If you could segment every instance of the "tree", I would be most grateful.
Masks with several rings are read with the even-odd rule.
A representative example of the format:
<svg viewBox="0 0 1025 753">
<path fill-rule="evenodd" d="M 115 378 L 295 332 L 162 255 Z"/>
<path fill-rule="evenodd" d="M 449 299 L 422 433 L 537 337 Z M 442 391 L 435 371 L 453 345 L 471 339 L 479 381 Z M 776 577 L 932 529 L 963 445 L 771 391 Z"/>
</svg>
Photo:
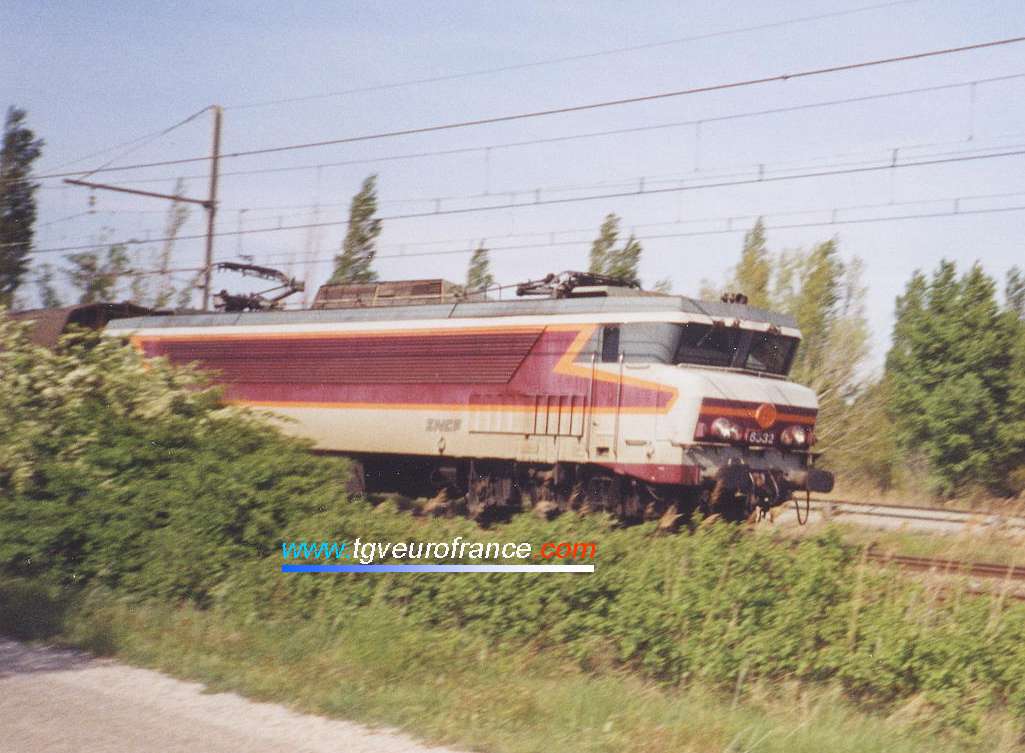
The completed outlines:
<svg viewBox="0 0 1025 753">
<path fill-rule="evenodd" d="M 476 293 L 483 292 L 488 288 L 495 284 L 495 280 L 491 272 L 489 254 L 482 241 L 472 255 L 468 270 L 466 288 L 468 293 Z"/>
<path fill-rule="evenodd" d="M 616 249 L 616 243 L 619 237 L 619 227 L 620 219 L 615 213 L 609 213 L 599 229 L 599 235 L 592 244 L 590 255 L 589 272 L 618 278 L 633 284 L 640 284 L 638 271 L 642 248 L 640 243 L 632 233 L 623 246 Z"/>
<path fill-rule="evenodd" d="M 892 386 L 889 409 L 899 442 L 906 452 L 921 455 L 928 466 L 931 485 L 939 493 L 948 495 L 977 484 L 996 492 L 1009 492 L 1008 475 L 1025 450 L 1021 432 L 1025 422 L 1017 407 L 1014 361 L 1020 357 L 1021 325 L 1014 313 L 997 305 L 995 283 L 977 263 L 959 279 L 954 262 L 943 261 L 930 279 L 916 272 L 898 300 L 892 346 L 886 358 L 887 377 Z"/>
<path fill-rule="evenodd" d="M 1025 443 L 1022 439 L 1025 435 L 1025 312 L 1019 314 L 1017 342 L 1012 356 L 1011 379 L 1006 413 L 1011 419 L 1003 428 L 1005 441 L 1012 446 L 1017 443 L 1018 451 L 1008 462 L 1012 469 L 1008 477 L 1008 491 L 1025 498 Z"/>
<path fill-rule="evenodd" d="M 189 205 L 183 202 L 175 201 L 170 205 L 165 221 L 164 241 L 157 259 L 157 286 L 149 305 L 155 308 L 163 308 L 169 305 L 176 292 L 176 288 L 170 272 L 173 253 L 179 232 L 188 219 L 190 214 Z M 176 183 L 174 194 L 178 196 L 184 195 L 186 191 L 185 181 L 180 177 Z"/>
<path fill-rule="evenodd" d="M 100 254 L 96 252 L 83 252 L 66 257 L 71 264 L 71 269 L 64 271 L 73 287 L 80 291 L 79 303 L 88 303 L 110 301 L 116 296 L 119 281 L 129 270 L 129 256 L 124 245 L 116 244 L 110 246 L 107 250 L 105 259 L 101 260 Z"/>
<path fill-rule="evenodd" d="M 672 294 L 673 288 L 672 278 L 666 277 L 658 280 L 656 282 L 652 288 L 653 291 L 668 295 Z"/>
<path fill-rule="evenodd" d="M 816 433 L 820 441 L 819 450 L 849 466 L 857 464 L 851 454 L 857 445 L 860 456 L 879 455 L 878 448 L 864 446 L 866 437 L 858 432 L 865 422 L 864 418 L 877 413 L 878 402 L 864 396 L 873 388 L 865 382 L 861 371 L 868 355 L 870 335 L 864 313 L 865 288 L 861 283 L 862 264 L 857 258 L 845 265 L 840 258 L 836 239 L 816 244 L 810 251 L 792 251 L 779 255 L 776 267 L 775 300 L 768 303 L 794 316 L 803 336 L 791 370 L 792 379 L 813 388 L 819 400 L 819 412 Z M 872 432 L 868 436 L 873 439 L 878 433 Z"/>
<path fill-rule="evenodd" d="M 707 301 L 718 301 L 723 292 L 717 283 L 704 277 L 700 282 L 697 296 L 700 300 Z"/>
<path fill-rule="evenodd" d="M 643 248 L 639 242 L 632 233 L 622 248 L 615 250 L 609 258 L 606 274 L 632 284 L 640 284 L 639 273 L 639 263 Z"/>
<path fill-rule="evenodd" d="M 1019 319 L 1025 320 L 1025 272 L 1019 267 L 1015 266 L 1010 269 L 1007 274 L 1005 286 L 1005 298 L 1008 309 L 1016 314 Z"/>
<path fill-rule="evenodd" d="M 194 279 L 178 291 L 176 303 L 176 308 L 180 310 L 190 309 L 194 292 L 198 289 L 199 279 Z"/>
<path fill-rule="evenodd" d="M 35 281 L 39 295 L 42 308 L 58 308 L 63 305 L 54 283 L 54 279 L 55 273 L 53 268 L 49 263 L 44 263 L 37 268 Z"/>
<path fill-rule="evenodd" d="M 905 470 L 893 431 L 880 430 L 893 424 L 888 413 L 890 383 L 884 378 L 865 381 L 852 397 L 842 403 L 835 414 L 827 410 L 819 424 L 828 437 L 828 444 L 823 443 L 819 448 L 828 448 L 827 466 L 849 485 L 867 485 L 886 490 L 895 485 Z"/>
<path fill-rule="evenodd" d="M 781 302 L 783 309 L 794 316 L 803 335 L 801 348 L 794 365 L 795 378 L 810 383 L 822 375 L 836 347 L 835 330 L 844 308 L 852 305 L 853 301 L 845 301 L 845 267 L 839 256 L 835 239 L 816 244 L 807 254 L 794 254 L 786 261 L 785 274 L 796 276 L 796 286 Z"/>
<path fill-rule="evenodd" d="M 740 261 L 734 268 L 730 288 L 747 296 L 750 305 L 767 309 L 771 304 L 770 283 L 772 272 L 772 260 L 766 241 L 764 221 L 760 216 L 752 228 L 745 235 Z"/>
<path fill-rule="evenodd" d="M 32 246 L 36 216 L 36 204 L 35 195 L 38 185 L 31 181 L 32 164 L 41 154 L 44 142 L 36 138 L 33 132 L 24 126 L 26 111 L 11 107 L 7 111 L 4 127 L 3 142 L 0 152 L 0 305 L 11 305 L 14 292 L 19 286 L 28 269 L 28 259 Z"/>
<path fill-rule="evenodd" d="M 619 217 L 613 213 L 609 213 L 601 225 L 598 238 L 593 241 L 590 254 L 588 271 L 593 274 L 606 274 L 608 259 L 618 238 L 619 229 Z"/>
<path fill-rule="evenodd" d="M 153 277 L 149 278 L 139 275 L 133 277 L 130 288 L 131 300 L 137 304 L 157 308 L 166 308 L 178 292 L 170 271 L 173 253 L 178 234 L 190 215 L 188 204 L 174 200 L 169 208 L 165 220 L 164 238 L 160 251 L 146 259 L 140 254 L 137 258 L 137 266 L 141 268 L 155 268 Z M 180 196 L 186 193 L 185 181 L 179 177 L 173 195 Z M 149 279 L 155 279 L 155 284 L 151 290 Z"/>
<path fill-rule="evenodd" d="M 382 229 L 381 220 L 375 217 L 377 206 L 376 175 L 371 175 L 365 179 L 359 192 L 353 197 L 350 207 L 348 228 L 342 247 L 341 254 L 335 257 L 335 268 L 329 283 L 365 283 L 377 280 L 377 273 L 371 268 L 376 252 L 376 240 Z"/>
</svg>

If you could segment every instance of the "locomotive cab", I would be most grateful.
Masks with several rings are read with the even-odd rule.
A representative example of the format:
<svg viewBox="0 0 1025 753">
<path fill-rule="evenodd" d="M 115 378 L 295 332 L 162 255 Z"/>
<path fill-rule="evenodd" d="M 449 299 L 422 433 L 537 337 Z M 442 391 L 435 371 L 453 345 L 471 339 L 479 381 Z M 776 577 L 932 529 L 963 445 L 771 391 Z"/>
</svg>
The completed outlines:
<svg viewBox="0 0 1025 753">
<path fill-rule="evenodd" d="M 691 312 L 686 322 L 630 322 L 605 324 L 593 350 L 602 364 L 622 363 L 622 371 L 627 376 L 647 372 L 654 381 L 673 386 L 679 397 L 672 409 L 646 428 L 655 438 L 651 457 L 663 458 L 684 468 L 702 507 L 731 518 L 746 517 L 756 510 L 772 508 L 790 499 L 795 491 L 829 492 L 832 488 L 833 475 L 814 467 L 815 423 L 818 403 L 812 390 L 787 380 L 800 340 L 800 333 L 784 317 L 738 304 L 719 305 L 703 303 L 703 312 Z"/>
</svg>

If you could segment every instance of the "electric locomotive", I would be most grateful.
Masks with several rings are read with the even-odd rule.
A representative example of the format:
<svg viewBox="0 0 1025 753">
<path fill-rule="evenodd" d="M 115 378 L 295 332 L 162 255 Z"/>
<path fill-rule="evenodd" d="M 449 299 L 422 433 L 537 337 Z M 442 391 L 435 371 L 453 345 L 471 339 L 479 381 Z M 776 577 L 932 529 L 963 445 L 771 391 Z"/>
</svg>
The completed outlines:
<svg viewBox="0 0 1025 753">
<path fill-rule="evenodd" d="M 419 493 L 443 491 L 476 518 L 487 519 L 530 507 L 549 515 L 566 509 L 605 510 L 630 521 L 675 516 L 697 508 L 735 520 L 778 506 L 798 492 L 829 492 L 834 476 L 813 466 L 817 401 L 813 390 L 787 379 L 801 336 L 792 318 L 749 306 L 741 295 L 713 302 L 647 292 L 613 279 L 579 273 L 564 273 L 518 286 L 516 300 L 470 296 L 440 279 L 322 287 L 312 309 L 178 314 L 116 319 L 105 326 L 108 335 L 126 338 L 146 356 L 199 364 L 224 386 L 226 400 L 283 416 L 282 429 L 311 440 L 317 450 L 351 456 L 366 487 Z"/>
</svg>

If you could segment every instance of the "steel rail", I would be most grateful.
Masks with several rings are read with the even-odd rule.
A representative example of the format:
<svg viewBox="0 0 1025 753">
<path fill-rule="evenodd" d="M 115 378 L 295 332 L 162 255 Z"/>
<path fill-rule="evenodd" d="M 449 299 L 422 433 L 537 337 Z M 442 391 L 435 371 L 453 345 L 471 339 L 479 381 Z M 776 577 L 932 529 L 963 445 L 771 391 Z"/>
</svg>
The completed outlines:
<svg viewBox="0 0 1025 753">
<path fill-rule="evenodd" d="M 1005 565 L 994 563 L 988 563 L 894 554 L 881 551 L 869 550 L 866 554 L 867 559 L 874 561 L 894 564 L 904 569 L 922 572 L 935 572 L 939 574 L 951 576 L 961 575 L 984 578 L 1020 581 L 1025 580 L 1025 565 Z"/>
<path fill-rule="evenodd" d="M 861 501 L 812 498 L 812 510 L 827 518 L 844 516 L 896 520 L 902 520 L 910 522 L 949 524 L 965 527 L 969 526 L 1002 529 L 1025 529 L 1025 517 L 989 511 L 977 511 L 962 509 L 935 508 L 920 506 L 887 505 Z"/>
</svg>

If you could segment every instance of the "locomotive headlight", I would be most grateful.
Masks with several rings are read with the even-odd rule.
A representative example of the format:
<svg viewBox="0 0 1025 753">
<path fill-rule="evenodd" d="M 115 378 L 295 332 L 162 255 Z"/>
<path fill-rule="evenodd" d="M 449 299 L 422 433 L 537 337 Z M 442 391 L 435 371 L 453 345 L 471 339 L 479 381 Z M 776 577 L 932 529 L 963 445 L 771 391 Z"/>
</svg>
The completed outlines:
<svg viewBox="0 0 1025 753">
<path fill-rule="evenodd" d="M 719 417 L 712 422 L 710 429 L 713 436 L 729 441 L 738 441 L 741 436 L 741 431 L 738 425 L 728 419 Z"/>
<path fill-rule="evenodd" d="M 803 427 L 794 425 L 796 426 L 790 426 L 782 431 L 781 438 L 782 443 L 787 446 L 804 446 L 809 444 L 810 432 Z"/>
</svg>

